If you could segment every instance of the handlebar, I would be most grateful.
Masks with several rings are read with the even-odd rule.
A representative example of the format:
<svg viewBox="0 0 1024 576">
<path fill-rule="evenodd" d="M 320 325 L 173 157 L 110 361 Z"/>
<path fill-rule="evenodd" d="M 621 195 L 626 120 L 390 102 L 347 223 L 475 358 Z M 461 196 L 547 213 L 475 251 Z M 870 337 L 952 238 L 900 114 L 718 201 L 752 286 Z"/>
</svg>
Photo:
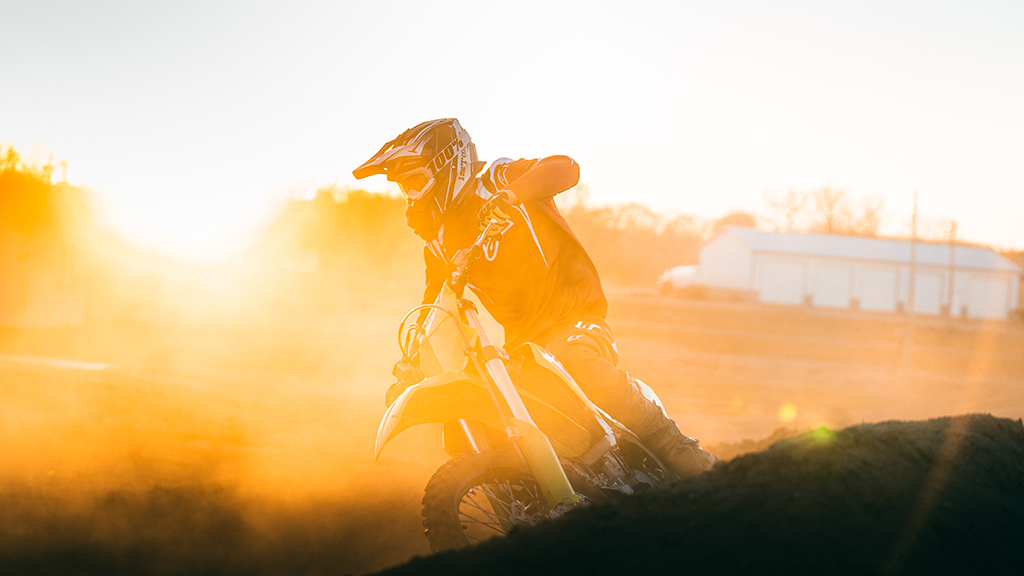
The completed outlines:
<svg viewBox="0 0 1024 576">
<path fill-rule="evenodd" d="M 450 287 L 460 298 L 468 280 L 468 272 L 471 266 L 482 254 L 482 249 L 483 245 L 490 237 L 494 236 L 499 223 L 497 219 L 492 218 L 473 244 L 469 247 L 460 252 L 464 257 L 462 261 L 456 263 L 456 269 L 452 272 L 452 276 L 449 282 Z"/>
</svg>

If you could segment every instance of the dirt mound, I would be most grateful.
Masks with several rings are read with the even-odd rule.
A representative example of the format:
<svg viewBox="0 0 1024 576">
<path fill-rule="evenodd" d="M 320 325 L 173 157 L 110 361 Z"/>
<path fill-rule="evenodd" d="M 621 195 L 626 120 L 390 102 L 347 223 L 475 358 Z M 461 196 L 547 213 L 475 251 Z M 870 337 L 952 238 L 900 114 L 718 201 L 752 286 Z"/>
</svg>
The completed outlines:
<svg viewBox="0 0 1024 576">
<path fill-rule="evenodd" d="M 731 460 L 743 454 L 765 450 L 777 442 L 797 436 L 810 430 L 810 428 L 799 429 L 780 427 L 764 438 L 759 440 L 745 439 L 739 442 L 727 443 L 704 444 L 705 448 L 721 460 L 726 461 Z"/>
<path fill-rule="evenodd" d="M 981 414 L 914 422 L 895 421 L 855 426 L 836 432 L 820 428 L 725 463 L 705 475 L 677 483 L 666 489 L 572 512 L 566 518 L 458 552 L 420 558 L 382 573 L 391 576 L 409 574 L 662 574 L 666 573 L 759 574 L 855 574 L 1018 573 L 1024 565 L 1024 424 Z"/>
</svg>

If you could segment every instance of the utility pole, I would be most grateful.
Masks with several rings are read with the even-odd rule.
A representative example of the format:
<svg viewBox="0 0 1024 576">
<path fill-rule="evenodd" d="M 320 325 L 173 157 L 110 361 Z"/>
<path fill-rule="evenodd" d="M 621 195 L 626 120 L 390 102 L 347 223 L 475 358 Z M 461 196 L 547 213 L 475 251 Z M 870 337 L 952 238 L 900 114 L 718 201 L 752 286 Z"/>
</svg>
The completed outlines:
<svg viewBox="0 0 1024 576">
<path fill-rule="evenodd" d="M 918 194 L 915 189 L 914 196 L 913 212 L 911 230 L 909 272 L 908 293 L 907 304 L 908 312 L 912 322 L 915 310 L 916 274 L 916 258 L 917 246 L 918 224 Z"/>
<path fill-rule="evenodd" d="M 904 341 L 901 368 L 903 383 L 909 383 L 909 375 L 911 367 L 915 312 L 916 270 L 917 237 L 918 233 L 918 191 L 914 190 L 914 204 L 911 228 L 909 272 L 907 307 L 907 323 Z"/>
<path fill-rule="evenodd" d="M 952 319 L 955 315 L 954 305 L 955 285 L 956 238 L 957 224 L 955 220 L 951 220 L 949 236 L 950 248 L 948 279 L 948 287 L 947 302 L 949 319 Z"/>
</svg>

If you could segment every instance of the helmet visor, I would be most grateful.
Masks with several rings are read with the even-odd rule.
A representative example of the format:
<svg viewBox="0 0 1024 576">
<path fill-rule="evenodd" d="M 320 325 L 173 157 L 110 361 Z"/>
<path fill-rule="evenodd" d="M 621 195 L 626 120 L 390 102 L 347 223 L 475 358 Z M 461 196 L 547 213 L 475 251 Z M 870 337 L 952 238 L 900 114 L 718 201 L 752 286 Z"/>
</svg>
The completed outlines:
<svg viewBox="0 0 1024 576">
<path fill-rule="evenodd" d="M 423 171 L 418 171 L 413 173 L 404 175 L 400 178 L 395 180 L 403 194 L 408 198 L 414 200 L 420 198 L 431 181 Z"/>
</svg>

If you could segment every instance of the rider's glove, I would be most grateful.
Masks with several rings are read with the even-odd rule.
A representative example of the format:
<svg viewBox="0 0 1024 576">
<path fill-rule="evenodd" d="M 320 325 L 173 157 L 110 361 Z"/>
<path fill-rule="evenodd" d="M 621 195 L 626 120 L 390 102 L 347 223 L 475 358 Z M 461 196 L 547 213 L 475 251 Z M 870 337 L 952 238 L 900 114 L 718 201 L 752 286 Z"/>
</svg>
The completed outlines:
<svg viewBox="0 0 1024 576">
<path fill-rule="evenodd" d="M 478 213 L 478 220 L 479 230 L 482 232 L 492 220 L 496 220 L 497 224 L 492 230 L 491 236 L 499 236 L 505 229 L 511 217 L 507 213 L 511 211 L 511 205 L 505 192 L 499 192 L 495 194 L 483 205 Z"/>
<path fill-rule="evenodd" d="M 462 249 L 458 250 L 452 259 L 452 263 L 456 269 L 462 268 L 467 262 L 470 257 L 471 250 L 467 248 Z"/>
</svg>

